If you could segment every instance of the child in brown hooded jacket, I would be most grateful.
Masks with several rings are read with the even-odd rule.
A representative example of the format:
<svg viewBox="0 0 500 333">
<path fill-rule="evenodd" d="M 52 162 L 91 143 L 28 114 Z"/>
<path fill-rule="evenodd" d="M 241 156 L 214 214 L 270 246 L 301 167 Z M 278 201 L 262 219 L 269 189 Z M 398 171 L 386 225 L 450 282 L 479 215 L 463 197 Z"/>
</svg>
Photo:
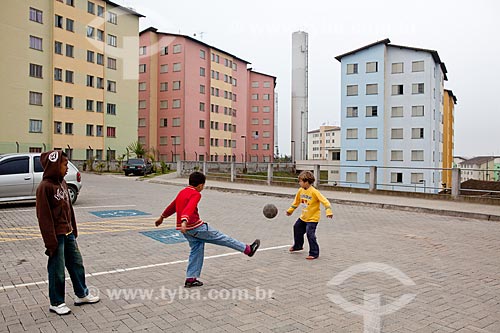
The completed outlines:
<svg viewBox="0 0 500 333">
<path fill-rule="evenodd" d="M 75 216 L 64 177 L 68 169 L 68 157 L 64 152 L 57 150 L 41 153 L 41 163 L 44 169 L 43 178 L 37 189 L 36 196 L 36 211 L 40 229 L 46 248 L 45 254 L 49 257 L 47 266 L 48 272 L 50 306 L 49 311 L 62 315 L 68 314 L 72 311 L 67 307 L 64 300 L 65 294 L 65 274 L 64 267 L 68 270 L 76 296 L 75 305 L 80 305 L 99 302 L 99 297 L 91 295 L 85 283 L 85 274 L 82 257 L 76 241 L 77 233 L 77 228 Z"/>
</svg>

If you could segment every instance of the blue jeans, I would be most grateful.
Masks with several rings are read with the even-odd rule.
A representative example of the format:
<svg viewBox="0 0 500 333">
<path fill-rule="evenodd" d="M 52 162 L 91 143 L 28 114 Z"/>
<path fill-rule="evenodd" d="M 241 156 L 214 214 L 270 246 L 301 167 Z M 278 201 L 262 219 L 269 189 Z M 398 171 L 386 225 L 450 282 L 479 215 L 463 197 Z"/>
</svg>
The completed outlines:
<svg viewBox="0 0 500 333">
<path fill-rule="evenodd" d="M 187 278 L 196 278 L 200 277 L 204 259 L 204 250 L 205 242 L 228 247 L 241 252 L 244 252 L 246 248 L 246 244 L 232 238 L 210 227 L 208 224 L 204 223 L 204 224 L 194 229 L 186 231 L 184 237 L 188 240 L 190 247 L 190 252 L 186 275 Z"/>
<path fill-rule="evenodd" d="M 294 225 L 294 244 L 293 248 L 297 250 L 302 249 L 304 244 L 304 234 L 307 234 L 307 237 L 309 245 L 309 255 L 315 257 L 319 257 L 319 246 L 317 242 L 315 233 L 318 223 L 314 222 L 304 222 L 299 218 Z"/>
<path fill-rule="evenodd" d="M 57 235 L 58 247 L 54 255 L 48 259 L 48 265 L 47 265 L 49 281 L 49 296 L 51 305 L 56 306 L 65 302 L 65 266 L 68 271 L 72 282 L 74 291 L 77 297 L 84 297 L 88 295 L 88 290 L 85 283 L 85 275 L 82 257 L 78 248 L 75 236 L 72 234 L 67 235 Z"/>
</svg>

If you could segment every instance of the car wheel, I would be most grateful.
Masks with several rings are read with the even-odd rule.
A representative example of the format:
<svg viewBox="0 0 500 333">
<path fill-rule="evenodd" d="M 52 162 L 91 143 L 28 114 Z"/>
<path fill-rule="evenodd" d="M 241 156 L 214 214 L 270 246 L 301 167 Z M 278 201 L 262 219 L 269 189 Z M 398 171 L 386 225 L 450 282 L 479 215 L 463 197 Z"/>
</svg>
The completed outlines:
<svg viewBox="0 0 500 333">
<path fill-rule="evenodd" d="M 130 174 L 127 172 L 125 172 L 125 176 L 128 176 Z"/>
<path fill-rule="evenodd" d="M 73 204 L 76 202 L 78 194 L 77 190 L 72 186 L 68 186 L 68 191 L 72 205 Z"/>
</svg>

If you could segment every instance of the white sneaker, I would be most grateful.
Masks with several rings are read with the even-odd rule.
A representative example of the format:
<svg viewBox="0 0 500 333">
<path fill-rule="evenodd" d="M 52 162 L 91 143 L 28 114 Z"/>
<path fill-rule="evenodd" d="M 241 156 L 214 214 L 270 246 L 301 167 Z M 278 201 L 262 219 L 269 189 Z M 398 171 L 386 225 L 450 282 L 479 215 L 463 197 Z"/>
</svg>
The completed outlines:
<svg viewBox="0 0 500 333">
<path fill-rule="evenodd" d="M 100 300 L 99 296 L 94 296 L 89 293 L 88 295 L 82 298 L 76 297 L 74 304 L 75 306 L 79 306 L 85 304 L 91 304 L 99 302 Z"/>
<path fill-rule="evenodd" d="M 57 306 L 50 305 L 52 306 L 49 307 L 49 311 L 52 312 L 53 312 L 59 315 L 66 315 L 70 313 L 71 313 L 71 309 L 64 303 L 61 304 Z"/>
</svg>

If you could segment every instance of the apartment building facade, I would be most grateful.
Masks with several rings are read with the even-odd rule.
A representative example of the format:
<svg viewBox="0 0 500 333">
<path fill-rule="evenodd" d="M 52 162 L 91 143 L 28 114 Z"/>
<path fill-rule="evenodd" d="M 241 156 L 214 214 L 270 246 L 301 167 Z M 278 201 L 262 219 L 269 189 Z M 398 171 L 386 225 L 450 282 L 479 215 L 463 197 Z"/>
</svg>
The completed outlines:
<svg viewBox="0 0 500 333">
<path fill-rule="evenodd" d="M 183 160 L 231 162 L 260 161 L 271 161 L 273 156 L 274 134 L 274 95 L 275 77 L 255 72 L 247 68 L 248 62 L 231 54 L 188 36 L 159 32 L 152 27 L 140 32 L 139 96 L 138 127 L 138 141 L 155 152 L 159 161 L 174 162 Z"/>
<path fill-rule="evenodd" d="M 378 188 L 383 189 L 437 192 L 442 186 L 443 144 L 443 124 L 444 82 L 447 78 L 447 70 L 436 51 L 390 44 L 390 39 L 385 39 L 335 57 L 341 64 L 341 113 L 342 143 L 340 181 L 351 186 L 368 188 L 370 166 L 378 166 L 377 178 Z"/>
<path fill-rule="evenodd" d="M 454 153 L 454 128 L 455 106 L 457 103 L 457 99 L 451 90 L 444 89 L 443 116 L 443 171 L 442 180 L 444 188 L 450 188 L 452 183 L 452 171 L 448 169 L 453 168 L 454 164 L 453 151 Z"/>
<path fill-rule="evenodd" d="M 2 55 L 4 85 L 0 92 L 6 112 L 0 113 L 0 152 L 37 152 L 53 149 L 64 149 L 73 160 L 114 158 L 125 153 L 127 145 L 137 137 L 137 71 L 127 71 L 128 65 L 137 68 L 138 26 L 141 15 L 110 1 L 100 0 L 58 0 L 44 1 L 30 0 L 26 1 L 11 1 L 0 15 L 4 24 L 2 35 L 9 47 Z"/>
<path fill-rule="evenodd" d="M 340 127 L 336 126 L 328 125 L 322 125 L 318 129 L 308 132 L 308 155 L 309 159 L 316 160 L 340 160 L 340 151 L 341 145 Z"/>
</svg>

